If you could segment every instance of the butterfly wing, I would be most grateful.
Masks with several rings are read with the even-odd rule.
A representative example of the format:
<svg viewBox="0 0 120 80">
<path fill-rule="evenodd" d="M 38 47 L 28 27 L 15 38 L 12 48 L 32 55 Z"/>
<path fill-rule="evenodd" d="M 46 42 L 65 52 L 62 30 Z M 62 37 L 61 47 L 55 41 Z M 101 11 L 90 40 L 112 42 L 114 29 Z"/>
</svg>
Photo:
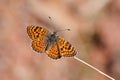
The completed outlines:
<svg viewBox="0 0 120 80">
<path fill-rule="evenodd" d="M 58 46 L 57 42 L 55 42 L 50 49 L 46 51 L 47 55 L 51 58 L 53 59 L 57 59 L 61 58 L 60 52 Z"/>
<path fill-rule="evenodd" d="M 71 57 L 75 55 L 76 55 L 76 53 L 74 47 L 72 47 L 70 43 L 62 38 L 59 38 L 58 40 L 58 44 L 60 52 L 60 55 L 66 57 Z"/>
<path fill-rule="evenodd" d="M 49 32 L 49 31 L 41 27 L 30 25 L 32 26 L 28 26 L 27 28 L 27 32 L 29 36 L 33 41 L 32 42 L 32 46 L 33 50 L 34 50 L 41 53 L 45 52 L 46 46 L 47 36 L 52 33 Z"/>
<path fill-rule="evenodd" d="M 35 26 L 31 25 L 27 27 L 27 32 L 30 38 L 33 40 L 42 36 L 46 36 L 52 33 L 49 32 L 49 31 L 41 27 L 37 26 Z"/>
</svg>

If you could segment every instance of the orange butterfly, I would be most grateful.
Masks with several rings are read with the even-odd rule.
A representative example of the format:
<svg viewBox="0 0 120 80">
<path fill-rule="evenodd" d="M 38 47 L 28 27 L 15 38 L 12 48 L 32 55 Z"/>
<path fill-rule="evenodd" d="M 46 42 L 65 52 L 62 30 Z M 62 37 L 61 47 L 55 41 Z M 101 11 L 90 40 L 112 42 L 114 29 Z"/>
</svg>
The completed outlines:
<svg viewBox="0 0 120 80">
<path fill-rule="evenodd" d="M 62 56 L 67 57 L 71 57 L 75 55 L 76 55 L 76 53 L 74 47 L 72 47 L 70 43 L 62 38 L 61 38 L 55 34 L 58 32 L 53 32 L 52 34 L 47 30 L 41 27 L 37 26 L 34 26 L 32 25 L 27 27 L 27 32 L 29 36 L 33 41 L 32 42 L 32 46 L 33 50 L 34 50 L 41 53 L 47 53 L 47 54 L 50 58 L 57 59 L 61 58 Z"/>
</svg>

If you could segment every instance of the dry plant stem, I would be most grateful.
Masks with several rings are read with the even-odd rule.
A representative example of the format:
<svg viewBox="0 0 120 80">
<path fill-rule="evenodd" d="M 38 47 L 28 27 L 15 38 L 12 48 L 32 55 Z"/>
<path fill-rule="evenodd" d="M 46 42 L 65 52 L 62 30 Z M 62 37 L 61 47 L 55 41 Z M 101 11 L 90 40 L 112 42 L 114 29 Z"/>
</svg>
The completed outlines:
<svg viewBox="0 0 120 80">
<path fill-rule="evenodd" d="M 95 70 L 101 74 L 112 80 L 116 80 L 103 72 L 96 68 L 84 61 L 80 59 L 75 56 L 74 55 L 74 59 L 79 60 L 77 61 L 81 62 L 86 65 Z"/>
</svg>

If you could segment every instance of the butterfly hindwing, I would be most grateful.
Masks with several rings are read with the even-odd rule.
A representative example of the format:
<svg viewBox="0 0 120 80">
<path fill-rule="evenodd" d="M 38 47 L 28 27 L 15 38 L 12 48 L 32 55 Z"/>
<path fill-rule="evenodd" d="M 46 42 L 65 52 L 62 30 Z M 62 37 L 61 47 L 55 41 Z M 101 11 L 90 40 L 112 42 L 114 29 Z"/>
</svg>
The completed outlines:
<svg viewBox="0 0 120 80">
<path fill-rule="evenodd" d="M 46 51 L 47 54 L 50 58 L 57 59 L 61 58 L 60 52 L 58 46 L 57 42 L 55 42 L 50 49 Z"/>
<path fill-rule="evenodd" d="M 32 41 L 32 46 L 33 50 L 38 51 L 36 52 L 44 53 L 46 48 L 46 40 L 47 38 L 43 36 L 40 37 Z"/>
</svg>

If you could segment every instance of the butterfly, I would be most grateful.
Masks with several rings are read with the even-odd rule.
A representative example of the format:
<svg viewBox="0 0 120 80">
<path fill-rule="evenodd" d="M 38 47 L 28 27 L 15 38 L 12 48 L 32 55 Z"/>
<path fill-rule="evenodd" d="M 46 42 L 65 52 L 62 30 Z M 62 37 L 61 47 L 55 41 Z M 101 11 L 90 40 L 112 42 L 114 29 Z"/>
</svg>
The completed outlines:
<svg viewBox="0 0 120 80">
<path fill-rule="evenodd" d="M 32 46 L 33 50 L 38 52 L 39 53 L 46 53 L 50 58 L 54 59 L 58 59 L 62 57 L 71 57 L 76 55 L 75 49 L 74 48 L 69 42 L 62 38 L 58 36 L 57 37 L 57 32 L 53 32 L 53 33 L 50 32 L 46 29 L 42 27 L 31 25 L 29 26 L 27 26 L 27 31 L 28 35 L 32 40 Z"/>
</svg>

